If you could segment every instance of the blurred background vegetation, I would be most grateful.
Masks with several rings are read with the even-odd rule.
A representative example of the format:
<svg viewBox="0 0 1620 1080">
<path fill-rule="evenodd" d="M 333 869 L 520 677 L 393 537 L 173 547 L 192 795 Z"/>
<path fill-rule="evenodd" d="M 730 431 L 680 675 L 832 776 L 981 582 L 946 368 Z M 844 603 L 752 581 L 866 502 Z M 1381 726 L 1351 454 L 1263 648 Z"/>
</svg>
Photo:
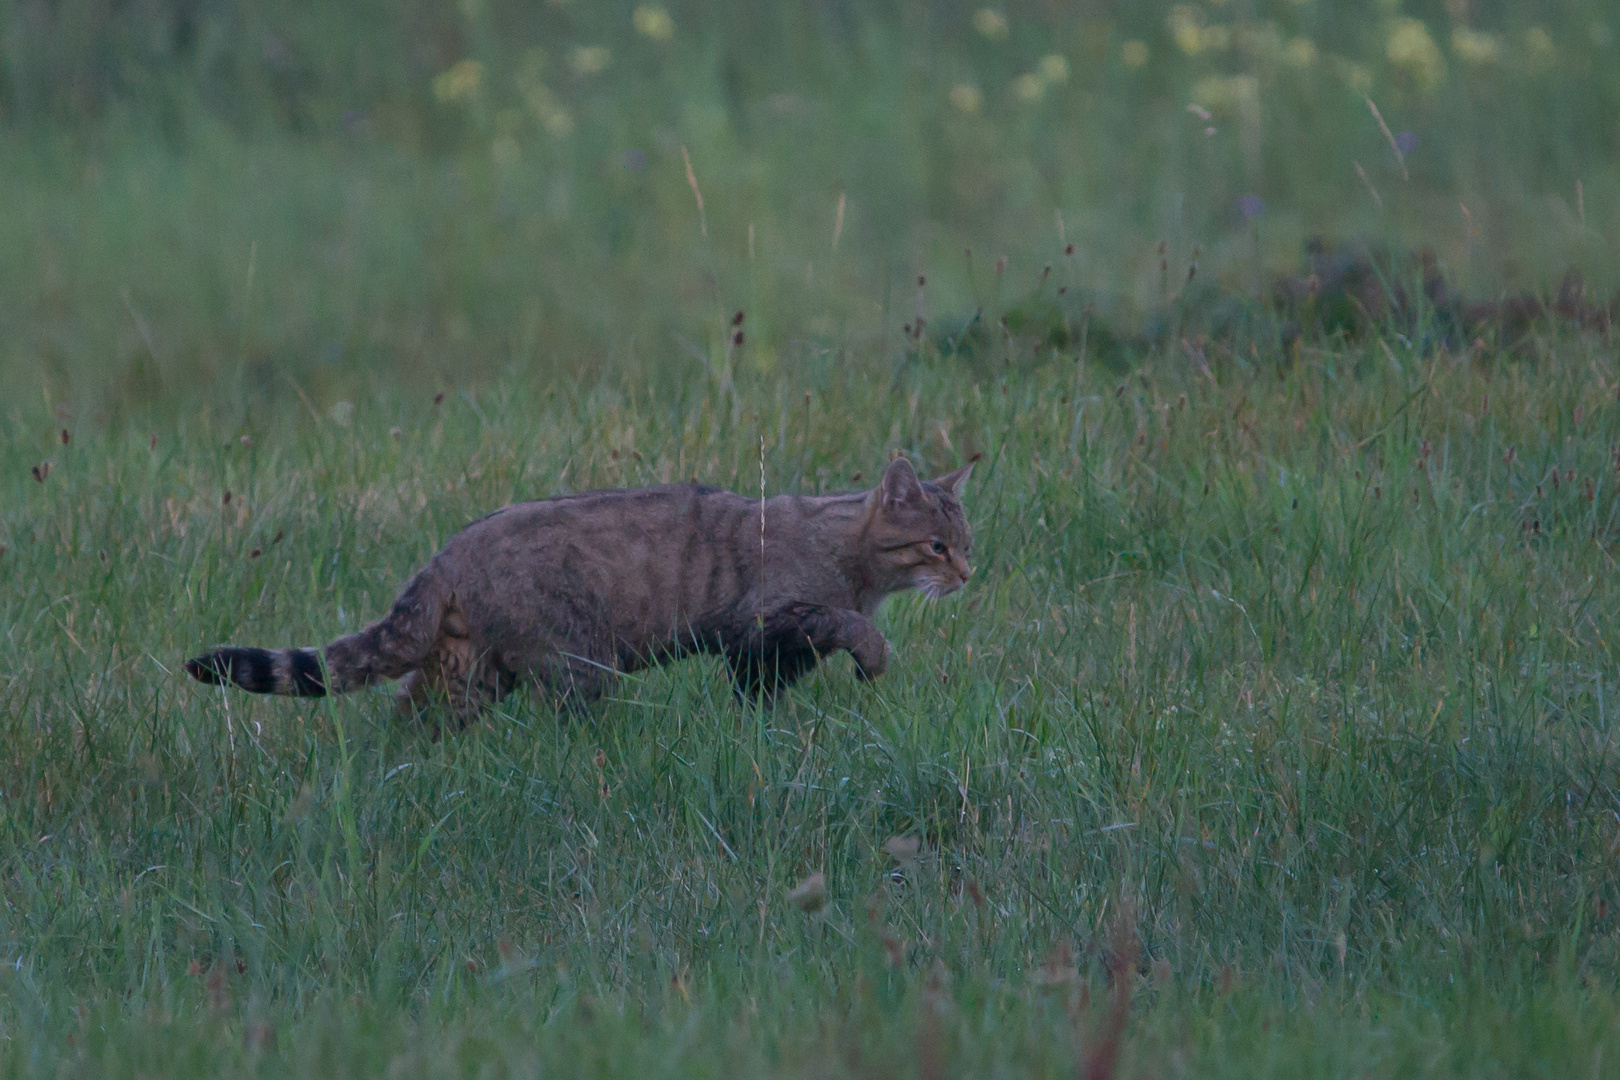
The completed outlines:
<svg viewBox="0 0 1620 1080">
<path fill-rule="evenodd" d="M 1603 295 L 1614 286 L 1620 216 L 1620 19 L 1606 0 L 1230 0 L 1183 4 L 1042 0 L 1001 4 L 827 0 L 811 4 L 369 0 L 324 6 L 269 0 L 6 0 L 0 21 L 0 376 L 13 402 L 48 402 L 100 420 L 191 402 L 327 402 L 388 380 L 445 389 L 508 371 L 645 378 L 698 364 L 730 376 L 798 366 L 810 380 L 839 363 L 892 363 L 919 313 L 940 326 L 1032 292 L 1044 272 L 1126 328 L 1148 317 L 1190 266 L 1231 295 L 1263 297 L 1266 276 L 1300 264 L 1307 239 L 1434 248 L 1450 279 L 1477 296 L 1547 286 L 1572 265 Z M 745 348 L 731 350 L 730 318 L 747 311 Z"/>
</svg>

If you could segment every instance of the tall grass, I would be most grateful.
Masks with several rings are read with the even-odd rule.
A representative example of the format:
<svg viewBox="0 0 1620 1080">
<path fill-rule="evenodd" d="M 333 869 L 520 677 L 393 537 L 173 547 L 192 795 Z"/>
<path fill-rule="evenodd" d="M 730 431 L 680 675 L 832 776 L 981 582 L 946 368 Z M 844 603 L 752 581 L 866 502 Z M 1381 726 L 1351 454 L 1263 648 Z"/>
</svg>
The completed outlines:
<svg viewBox="0 0 1620 1080">
<path fill-rule="evenodd" d="M 260 428 L 208 413 L 154 433 L 9 429 L 5 463 L 3 745 L 8 1030 L 16 1047 L 75 1037 L 90 1071 L 143 1069 L 91 1031 L 161 1021 L 215 1069 L 258 1023 L 283 1033 L 241 1067 L 293 1067 L 317 1030 L 340 1056 L 416 1045 L 418 1024 L 451 1024 L 464 1056 L 585 1053 L 559 1023 L 608 1012 L 596 1069 L 635 1073 L 640 1052 L 723 1071 L 765 1058 L 796 1072 L 840 1046 L 854 1072 L 901 1067 L 918 1024 L 943 1024 L 952 1071 L 1026 1047 L 1034 1070 L 1067 1067 L 1122 904 L 1132 908 L 1149 981 L 1134 1052 L 1233 1064 L 1274 1014 L 1309 1006 L 1277 1034 L 1290 1060 L 1320 1037 L 1442 1047 L 1460 1073 L 1479 1060 L 1469 1033 L 1496 1009 L 1548 1010 L 1560 1053 L 1587 1054 L 1613 1035 L 1605 998 L 1572 987 L 1612 979 L 1614 764 L 1609 720 L 1617 371 L 1598 342 L 1561 339 L 1534 366 L 1339 349 L 1312 353 L 1291 369 L 1155 365 L 1126 377 L 1067 360 L 997 383 L 923 361 L 897 384 L 832 369 L 820 379 L 743 379 L 726 395 L 700 376 L 657 396 L 631 381 L 578 392 L 514 382 L 440 401 L 403 394 Z M 636 678 L 584 721 L 519 696 L 463 735 L 435 742 L 373 693 L 307 705 L 204 690 L 179 676 L 175 662 L 207 642 L 316 643 L 377 615 L 412 569 L 461 524 L 494 505 L 558 491 L 688 477 L 751 489 L 762 435 L 771 488 L 836 490 L 898 446 L 935 469 L 984 452 L 970 500 L 982 571 L 957 601 L 898 600 L 882 617 L 900 659 L 870 688 L 836 662 L 770 714 L 736 709 L 720 672 L 699 660 Z M 831 903 L 808 917 L 785 897 L 810 872 L 825 873 Z M 1545 1053 L 1524 1026 L 1489 1053 Z M 731 1049 L 675 1033 L 720 1024 Z M 916 838 L 916 858 L 885 854 L 893 836 Z M 363 1009 L 340 1021 L 331 1007 L 353 994 Z"/>
<path fill-rule="evenodd" d="M 1045 268 L 1125 333 L 1151 322 L 1196 252 L 1202 281 L 1245 298 L 1265 296 L 1268 275 L 1297 265 L 1308 238 L 1435 248 L 1449 277 L 1476 298 L 1549 286 L 1572 265 L 1605 297 L 1615 288 L 1620 196 L 1613 117 L 1620 108 L 1619 24 L 1601 3 L 1568 3 L 1549 9 L 1341 4 L 1007 6 L 998 32 L 981 33 L 971 5 L 671 6 L 667 41 L 637 31 L 632 5 L 486 3 L 343 7 L 317 14 L 295 5 L 109 8 L 81 3 L 14 11 L 5 21 L 0 240 L 0 373 L 97 416 L 172 401 L 294 399 L 290 378 L 324 407 L 381 379 L 456 386 L 515 368 L 566 377 L 640 371 L 723 350 L 725 318 L 747 309 L 752 366 L 797 364 L 801 341 L 893 356 L 923 272 L 931 320 L 1012 304 L 1036 287 Z M 1367 106 L 1368 95 L 1411 150 L 1400 165 Z M 685 176 L 688 159 L 709 203 L 703 228 Z M 1414 25 L 1434 52 L 1400 52 Z M 1259 195 L 1264 214 L 1245 218 L 1238 198 Z M 1496 59 L 1469 61 L 1485 40 Z"/>
<path fill-rule="evenodd" d="M 1603 5 L 1030 6 L 756 5 L 661 7 L 485 3 L 388 7 L 85 5 L 5 9 L 0 99 L 0 1045 L 4 1075 L 1402 1075 L 1601 1071 L 1616 1056 L 1614 579 L 1620 379 L 1612 337 L 1544 324 L 1511 351 L 1447 336 L 1435 313 L 1285 345 L 1265 298 L 1311 234 L 1395 250 L 1432 244 L 1451 282 L 1477 298 L 1543 288 L 1573 264 L 1601 297 L 1615 285 L 1615 20 Z M 942 603 L 899 597 L 880 616 L 897 658 L 870 686 L 837 658 L 770 712 L 737 708 L 720 670 L 702 659 L 630 678 L 583 719 L 521 694 L 460 735 L 436 741 L 372 692 L 311 704 L 200 688 L 177 665 L 208 643 L 317 644 L 379 616 L 405 578 L 463 524 L 504 503 L 561 492 L 692 479 L 752 491 L 838 491 L 867 484 L 896 449 L 936 472 L 983 454 L 967 497 L 979 562 L 971 587 Z M 824 908 L 795 888 L 822 874 Z"/>
</svg>

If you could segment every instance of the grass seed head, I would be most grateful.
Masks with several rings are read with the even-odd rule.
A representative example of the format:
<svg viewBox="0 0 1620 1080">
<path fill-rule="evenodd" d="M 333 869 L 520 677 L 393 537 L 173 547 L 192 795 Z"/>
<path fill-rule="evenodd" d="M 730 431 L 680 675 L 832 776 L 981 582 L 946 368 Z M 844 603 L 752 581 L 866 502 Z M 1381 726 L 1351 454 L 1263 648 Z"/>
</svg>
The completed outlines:
<svg viewBox="0 0 1620 1080">
<path fill-rule="evenodd" d="M 882 850 L 889 855 L 897 862 L 904 864 L 916 861 L 920 850 L 920 841 L 917 837 L 905 836 L 890 836 L 883 845 Z"/>
<path fill-rule="evenodd" d="M 786 894 L 787 901 L 806 914 L 813 914 L 824 908 L 828 900 L 828 892 L 824 875 L 820 871 L 811 874 Z"/>
</svg>

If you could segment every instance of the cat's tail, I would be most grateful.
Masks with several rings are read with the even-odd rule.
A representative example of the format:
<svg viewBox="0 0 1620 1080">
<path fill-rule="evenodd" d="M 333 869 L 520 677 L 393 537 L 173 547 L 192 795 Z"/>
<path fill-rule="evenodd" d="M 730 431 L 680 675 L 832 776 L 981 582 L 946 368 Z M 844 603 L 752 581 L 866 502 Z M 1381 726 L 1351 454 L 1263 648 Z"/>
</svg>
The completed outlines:
<svg viewBox="0 0 1620 1080">
<path fill-rule="evenodd" d="M 319 697 L 348 691 L 379 680 L 399 678 L 420 667 L 440 637 L 451 594 L 434 563 L 417 573 L 398 598 L 387 616 L 358 633 L 342 636 L 322 648 L 267 649 L 226 646 L 185 662 L 185 671 L 197 681 L 211 685 L 233 684 L 250 692 L 288 696 Z"/>
</svg>

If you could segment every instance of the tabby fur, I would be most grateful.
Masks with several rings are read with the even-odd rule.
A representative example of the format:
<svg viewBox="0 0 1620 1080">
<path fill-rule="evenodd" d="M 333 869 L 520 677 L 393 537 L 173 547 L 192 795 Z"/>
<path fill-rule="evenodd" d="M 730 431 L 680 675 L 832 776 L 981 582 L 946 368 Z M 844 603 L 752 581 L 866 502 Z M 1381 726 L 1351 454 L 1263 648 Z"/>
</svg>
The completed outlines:
<svg viewBox="0 0 1620 1080">
<path fill-rule="evenodd" d="M 400 703 L 410 711 L 437 699 L 448 703 L 462 723 L 527 680 L 577 706 L 600 695 L 617 675 L 699 652 L 724 656 L 739 698 L 771 700 L 832 652 L 849 651 L 862 680 L 883 672 L 892 650 L 872 620 L 886 596 L 913 587 L 934 598 L 959 590 L 969 578 L 972 540 L 959 498 L 972 466 L 923 482 L 904 458 L 893 461 L 870 491 L 819 497 L 784 495 L 762 500 L 695 484 L 585 493 L 511 505 L 464 528 L 410 580 L 383 620 L 318 649 L 221 648 L 187 662 L 185 670 L 199 682 L 270 694 L 315 697 L 352 690 L 381 680 L 403 679 Z"/>
</svg>

